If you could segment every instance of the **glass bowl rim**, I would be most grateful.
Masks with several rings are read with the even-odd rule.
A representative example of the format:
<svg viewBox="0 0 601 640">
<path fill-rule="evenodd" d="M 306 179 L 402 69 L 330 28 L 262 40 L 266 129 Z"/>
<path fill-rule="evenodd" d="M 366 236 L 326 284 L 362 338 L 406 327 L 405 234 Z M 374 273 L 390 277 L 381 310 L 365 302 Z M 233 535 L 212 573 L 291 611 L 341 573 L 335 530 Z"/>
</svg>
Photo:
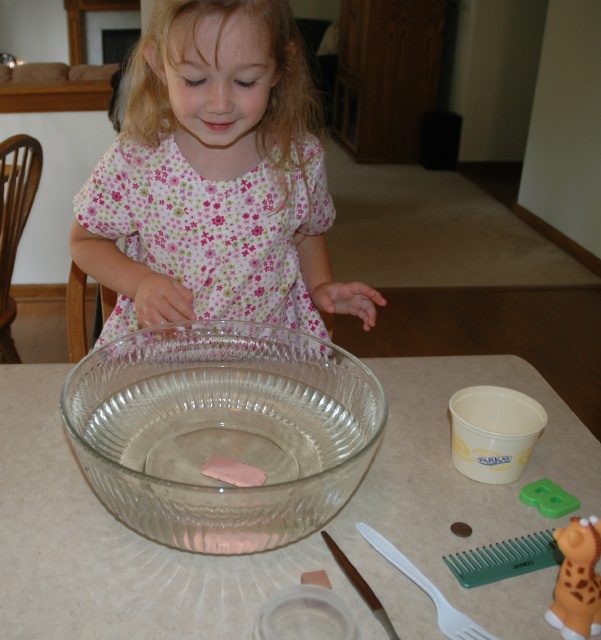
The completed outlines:
<svg viewBox="0 0 601 640">
<path fill-rule="evenodd" d="M 160 486 L 180 489 L 202 494 L 232 494 L 243 495 L 259 491 L 263 494 L 284 489 L 288 486 L 295 487 L 317 481 L 349 465 L 369 452 L 380 440 L 388 419 L 389 409 L 387 396 L 380 381 L 366 364 L 347 350 L 335 344 L 302 331 L 274 324 L 235 320 L 199 320 L 195 321 L 174 322 L 141 329 L 106 343 L 84 356 L 69 372 L 62 386 L 60 398 L 60 407 L 62 418 L 69 436 L 73 440 L 88 453 L 119 473 Z M 369 441 L 358 451 L 334 466 L 305 477 L 278 483 L 248 487 L 241 487 L 225 484 L 210 487 L 169 480 L 134 470 L 120 464 L 99 452 L 77 433 L 66 411 L 66 393 L 73 379 L 89 360 L 97 356 L 100 350 L 107 351 L 123 342 L 127 342 L 141 335 L 155 333 L 158 329 L 165 330 L 180 328 L 190 329 L 196 326 L 209 327 L 230 326 L 237 325 L 278 330 L 309 338 L 319 344 L 345 357 L 366 374 L 373 384 L 382 402 L 380 421 L 375 432 Z"/>
</svg>

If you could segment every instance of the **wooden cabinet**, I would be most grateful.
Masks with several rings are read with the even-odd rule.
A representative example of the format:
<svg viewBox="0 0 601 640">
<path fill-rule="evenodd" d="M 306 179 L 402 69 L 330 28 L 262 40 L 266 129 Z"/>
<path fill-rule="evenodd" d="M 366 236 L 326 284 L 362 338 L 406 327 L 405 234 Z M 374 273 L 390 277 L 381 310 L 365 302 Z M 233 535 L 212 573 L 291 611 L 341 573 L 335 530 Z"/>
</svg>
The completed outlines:
<svg viewBox="0 0 601 640">
<path fill-rule="evenodd" d="M 338 73 L 336 82 L 334 134 L 360 163 L 411 163 L 419 160 L 420 133 L 423 113 L 435 109 L 442 45 L 446 0 L 342 0 L 340 24 L 340 47 Z"/>
</svg>

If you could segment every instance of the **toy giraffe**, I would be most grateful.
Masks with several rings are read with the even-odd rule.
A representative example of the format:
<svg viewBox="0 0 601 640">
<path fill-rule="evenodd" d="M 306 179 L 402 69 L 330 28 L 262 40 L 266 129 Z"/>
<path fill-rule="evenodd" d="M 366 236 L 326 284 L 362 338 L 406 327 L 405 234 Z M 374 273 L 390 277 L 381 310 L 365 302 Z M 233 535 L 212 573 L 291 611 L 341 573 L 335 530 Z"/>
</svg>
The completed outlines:
<svg viewBox="0 0 601 640">
<path fill-rule="evenodd" d="M 595 573 L 595 566 L 601 555 L 601 523 L 597 517 L 592 516 L 588 519 L 572 517 L 567 527 L 558 529 L 554 533 L 554 538 L 565 557 L 558 576 L 554 593 L 554 601 L 545 615 L 545 620 L 553 627 L 560 630 L 561 637 L 565 640 L 586 640 L 592 636 L 601 634 L 601 576 Z"/>
</svg>

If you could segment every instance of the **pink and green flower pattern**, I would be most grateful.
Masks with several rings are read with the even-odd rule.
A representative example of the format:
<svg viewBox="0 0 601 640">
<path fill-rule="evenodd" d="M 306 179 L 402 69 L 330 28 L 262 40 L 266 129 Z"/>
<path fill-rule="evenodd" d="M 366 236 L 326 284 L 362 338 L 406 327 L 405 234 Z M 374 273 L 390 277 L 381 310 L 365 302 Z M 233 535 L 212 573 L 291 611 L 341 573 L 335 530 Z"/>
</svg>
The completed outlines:
<svg viewBox="0 0 601 640">
<path fill-rule="evenodd" d="M 195 293 L 194 308 L 199 320 L 245 320 L 283 325 L 328 339 L 328 334 L 302 280 L 294 237 L 297 232 L 308 235 L 322 234 L 334 223 L 335 211 L 328 191 L 322 145 L 311 136 L 304 141 L 307 183 L 296 170 L 282 177 L 266 159 L 254 169 L 234 180 L 212 181 L 204 179 L 193 170 L 179 150 L 172 135 L 157 148 L 139 144 L 121 134 L 107 151 L 74 201 L 76 220 L 92 233 L 111 239 L 125 238 L 124 251 L 128 256 L 178 280 Z M 98 345 L 140 329 L 132 300 L 120 294 L 116 307 L 104 326 Z M 288 201 L 281 180 L 287 183 Z M 307 187 L 311 194 L 312 208 L 307 195 Z"/>
</svg>

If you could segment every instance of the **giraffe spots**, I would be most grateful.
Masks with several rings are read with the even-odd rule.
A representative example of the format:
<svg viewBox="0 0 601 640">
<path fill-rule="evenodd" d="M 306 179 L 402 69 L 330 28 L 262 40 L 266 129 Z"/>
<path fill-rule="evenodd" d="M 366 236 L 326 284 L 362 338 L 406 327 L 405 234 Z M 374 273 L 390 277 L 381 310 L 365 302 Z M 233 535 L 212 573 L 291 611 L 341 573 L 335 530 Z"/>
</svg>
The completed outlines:
<svg viewBox="0 0 601 640">
<path fill-rule="evenodd" d="M 555 531 L 554 537 L 564 555 L 564 561 L 557 580 L 553 610 L 560 618 L 562 626 L 558 627 L 578 632 L 582 638 L 581 630 L 595 629 L 601 612 L 601 576 L 595 573 L 595 565 L 599 557 L 601 546 L 601 529 L 598 518 L 592 517 L 588 519 L 571 518 L 569 526 Z"/>
</svg>

